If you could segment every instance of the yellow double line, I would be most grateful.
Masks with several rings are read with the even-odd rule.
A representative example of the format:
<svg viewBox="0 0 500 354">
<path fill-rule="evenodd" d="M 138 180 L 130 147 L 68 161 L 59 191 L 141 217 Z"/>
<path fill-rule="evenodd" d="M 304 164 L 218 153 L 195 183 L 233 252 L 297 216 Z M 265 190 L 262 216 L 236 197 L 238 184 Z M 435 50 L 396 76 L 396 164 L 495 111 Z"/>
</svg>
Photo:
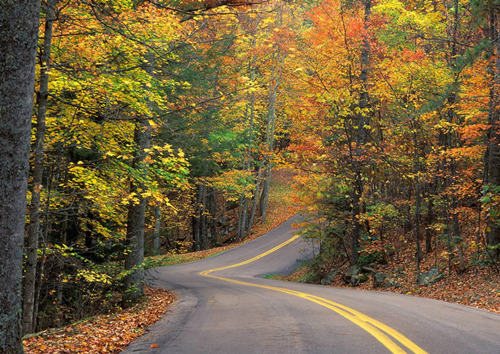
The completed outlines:
<svg viewBox="0 0 500 354">
<path fill-rule="evenodd" d="M 359 326 L 374 337 L 392 353 L 406 353 L 406 351 L 398 344 L 402 345 L 414 353 L 423 354 L 427 352 L 418 346 L 401 333 L 390 327 L 366 315 L 346 306 L 334 302 L 327 299 L 310 294 L 285 288 L 251 283 L 212 275 L 210 273 L 238 267 L 251 263 L 268 255 L 289 244 L 299 238 L 299 236 L 293 236 L 293 237 L 271 249 L 245 261 L 232 265 L 206 270 L 198 273 L 203 276 L 228 282 L 236 284 L 266 289 L 284 293 L 299 297 L 318 304 L 333 311 Z M 396 344 L 395 340 L 400 343 Z"/>
</svg>

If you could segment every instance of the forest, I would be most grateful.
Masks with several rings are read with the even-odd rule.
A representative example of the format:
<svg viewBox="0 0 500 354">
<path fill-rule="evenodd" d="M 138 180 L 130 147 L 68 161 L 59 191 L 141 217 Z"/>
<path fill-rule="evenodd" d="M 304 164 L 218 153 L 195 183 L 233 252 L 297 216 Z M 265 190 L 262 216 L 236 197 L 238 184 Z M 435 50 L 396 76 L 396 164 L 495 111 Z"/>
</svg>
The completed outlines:
<svg viewBox="0 0 500 354">
<path fill-rule="evenodd" d="M 40 6 L 25 0 L 0 3 L 0 82 L 0 352 L 21 352 L 20 337 L 134 304 L 144 295 L 144 274 L 150 256 L 205 250 L 244 240 L 256 224 L 266 222 L 273 173 L 286 170 L 294 191 L 283 202 L 298 207 L 303 218 L 297 231 L 320 245 L 318 255 L 308 264 L 309 280 L 330 283 L 338 275 L 350 286 L 358 286 L 372 276 L 374 287 L 395 285 L 379 268 L 405 260 L 407 281 L 424 286 L 448 277 L 484 272 L 498 281 L 500 262 L 500 0 L 320 0 L 298 1 L 42 0 Z"/>
</svg>

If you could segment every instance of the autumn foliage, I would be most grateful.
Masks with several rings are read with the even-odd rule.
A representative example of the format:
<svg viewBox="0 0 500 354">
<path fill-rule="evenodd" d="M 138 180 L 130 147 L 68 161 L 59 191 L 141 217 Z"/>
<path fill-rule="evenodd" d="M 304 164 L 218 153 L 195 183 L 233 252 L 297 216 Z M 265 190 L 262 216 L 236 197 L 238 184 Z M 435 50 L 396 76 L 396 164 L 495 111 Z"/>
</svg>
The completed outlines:
<svg viewBox="0 0 500 354">
<path fill-rule="evenodd" d="M 498 44 L 498 3 L 491 1 L 324 0 L 320 1 L 47 1 L 43 2 L 36 77 L 24 267 L 24 324 L 26 334 L 72 323 L 83 318 L 133 305 L 141 297 L 144 284 L 145 256 L 172 255 L 221 247 L 266 229 L 299 210 L 303 216 L 300 233 L 319 242 L 321 251 L 310 265 L 317 282 L 336 271 L 340 280 L 349 267 L 359 272 L 346 283 L 355 287 L 382 272 L 388 280 L 379 286 L 399 288 L 395 269 L 404 268 L 405 282 L 424 286 L 426 272 L 437 272 L 436 283 L 446 277 L 456 285 L 462 275 L 479 273 L 498 278 L 500 246 L 499 105 L 500 62 Z M 277 178 L 294 180 L 294 194 L 285 210 L 269 191 L 280 186 L 272 181 L 277 170 Z M 27 345 L 48 345 L 32 339 Z"/>
</svg>

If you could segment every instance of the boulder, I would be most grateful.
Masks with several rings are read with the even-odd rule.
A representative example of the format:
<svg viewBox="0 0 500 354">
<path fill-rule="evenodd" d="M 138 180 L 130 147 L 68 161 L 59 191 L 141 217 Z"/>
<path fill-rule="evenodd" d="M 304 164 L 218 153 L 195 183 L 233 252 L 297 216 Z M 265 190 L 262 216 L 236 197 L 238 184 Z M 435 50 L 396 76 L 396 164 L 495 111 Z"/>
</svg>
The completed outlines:
<svg viewBox="0 0 500 354">
<path fill-rule="evenodd" d="M 353 265 L 355 266 L 350 266 L 343 275 L 343 279 L 346 284 L 349 284 L 353 286 L 358 286 L 360 282 L 360 280 L 361 270 L 359 266 Z"/>
<path fill-rule="evenodd" d="M 433 268 L 426 272 L 422 273 L 418 276 L 417 281 L 418 284 L 427 286 L 434 283 L 438 281 L 444 277 L 444 273 L 439 273 L 439 271 L 437 268 Z"/>
<path fill-rule="evenodd" d="M 360 274 L 359 275 L 359 281 L 361 282 L 365 282 L 369 280 L 369 276 L 367 274 L 363 273 L 362 273 Z"/>
<path fill-rule="evenodd" d="M 336 269 L 334 269 L 334 270 L 325 275 L 320 281 L 321 284 L 323 285 L 327 285 L 332 283 L 335 277 L 339 274 L 340 270 Z"/>
<path fill-rule="evenodd" d="M 389 285 L 391 285 L 386 281 L 388 278 L 388 276 L 384 273 L 380 272 L 376 272 L 374 273 L 373 274 L 372 280 L 373 282 L 373 287 L 376 288 L 382 287 L 386 287 Z"/>
</svg>

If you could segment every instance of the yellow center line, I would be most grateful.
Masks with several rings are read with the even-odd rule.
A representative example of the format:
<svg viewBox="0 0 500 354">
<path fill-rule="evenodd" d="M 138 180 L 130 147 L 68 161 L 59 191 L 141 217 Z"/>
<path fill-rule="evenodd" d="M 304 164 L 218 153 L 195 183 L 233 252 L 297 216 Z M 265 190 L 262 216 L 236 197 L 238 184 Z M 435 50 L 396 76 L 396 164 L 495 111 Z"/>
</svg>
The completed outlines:
<svg viewBox="0 0 500 354">
<path fill-rule="evenodd" d="M 347 319 L 369 333 L 388 349 L 391 353 L 407 353 L 404 349 L 393 341 L 390 336 L 412 352 L 419 354 L 428 353 L 418 346 L 404 335 L 392 328 L 360 312 L 346 306 L 339 304 L 327 299 L 310 294 L 290 289 L 253 283 L 212 275 L 210 273 L 238 267 L 251 263 L 272 253 L 298 239 L 300 236 L 296 235 L 284 242 L 269 250 L 254 257 L 239 263 L 222 267 L 206 270 L 198 273 L 203 276 L 228 282 L 235 284 L 260 288 L 271 290 L 288 294 L 302 298 L 320 305 L 333 311 Z"/>
</svg>

